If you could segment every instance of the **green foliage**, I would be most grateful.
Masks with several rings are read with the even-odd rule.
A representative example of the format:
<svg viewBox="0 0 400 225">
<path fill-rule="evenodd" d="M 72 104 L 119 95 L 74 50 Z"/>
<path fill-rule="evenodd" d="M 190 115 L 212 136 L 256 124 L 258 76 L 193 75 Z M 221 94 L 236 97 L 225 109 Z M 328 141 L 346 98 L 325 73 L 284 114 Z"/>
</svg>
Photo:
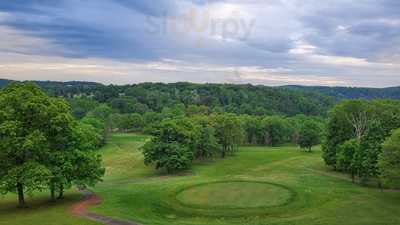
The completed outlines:
<svg viewBox="0 0 400 225">
<path fill-rule="evenodd" d="M 163 108 L 161 113 L 164 119 L 165 118 L 172 119 L 177 118 L 181 118 L 185 117 L 186 113 L 185 105 L 183 104 L 177 104 L 172 107 L 165 107 Z"/>
<path fill-rule="evenodd" d="M 334 108 L 330 114 L 327 132 L 327 139 L 324 145 L 324 159 L 327 164 L 343 170 L 357 176 L 362 183 L 366 183 L 373 178 L 377 178 L 380 174 L 378 167 L 378 158 L 382 151 L 382 144 L 389 134 L 391 130 L 400 127 L 400 101 L 377 100 L 373 101 L 352 100 L 343 102 Z M 360 147 L 355 148 L 353 143 L 354 149 L 350 150 L 349 144 L 343 145 L 347 140 L 356 139 Z M 350 167 L 349 166 L 350 154 L 353 154 Z M 345 168 L 350 168 L 348 172 Z M 346 152 L 343 148 L 347 149 Z"/>
<path fill-rule="evenodd" d="M 178 142 L 164 143 L 157 140 L 148 143 L 143 147 L 143 151 L 145 159 L 145 165 L 151 164 L 155 164 L 156 169 L 165 168 L 169 174 L 170 173 L 182 170 L 189 169 L 193 156 L 192 152 L 188 148 L 187 146 L 177 143 Z"/>
<path fill-rule="evenodd" d="M 95 127 L 90 124 L 87 124 L 83 122 L 78 122 L 75 127 L 74 132 L 74 141 L 76 145 L 75 147 L 79 149 L 86 150 L 93 150 L 97 149 L 102 146 L 101 145 L 101 135 Z"/>
<path fill-rule="evenodd" d="M 269 116 L 271 117 L 267 117 L 262 120 L 262 130 L 264 138 L 264 144 L 271 146 L 275 146 L 286 142 L 291 139 L 290 138 L 293 130 L 287 120 L 281 117 L 277 116 Z"/>
<path fill-rule="evenodd" d="M 0 92 L 0 158 L 2 162 L 0 176 L 0 189 L 3 194 L 17 191 L 20 207 L 25 207 L 24 192 L 32 193 L 37 190 L 41 191 L 46 187 L 50 188 L 53 199 L 56 186 L 60 192 L 62 198 L 63 187 L 68 186 L 80 176 L 85 177 L 85 183 L 94 180 L 88 174 L 82 175 L 85 171 L 81 171 L 79 164 L 83 159 L 76 161 L 72 159 L 81 153 L 78 151 L 85 151 L 98 145 L 98 138 L 92 126 L 84 124 L 78 126 L 69 111 L 68 103 L 59 98 L 50 98 L 37 87 L 29 84 L 12 84 Z M 92 169 L 100 169 L 100 163 L 96 165 Z M 85 161 L 88 165 L 91 160 Z"/>
<path fill-rule="evenodd" d="M 297 90 L 301 90 L 310 92 L 319 93 L 324 95 L 331 96 L 338 100 L 351 99 L 364 99 L 368 100 L 379 99 L 400 99 L 400 87 L 378 88 L 374 88 L 352 87 L 333 87 L 319 86 L 315 87 L 311 86 L 287 86 L 286 88 Z"/>
<path fill-rule="evenodd" d="M 109 118 L 113 112 L 113 109 L 107 105 L 106 104 L 102 104 L 92 110 L 88 114 L 89 117 L 93 117 L 98 119 L 104 122 L 108 121 Z"/>
<path fill-rule="evenodd" d="M 78 119 L 81 119 L 87 115 L 87 113 L 97 107 L 99 104 L 98 102 L 90 98 L 86 97 L 76 97 L 78 98 L 73 98 L 69 99 L 69 102 L 71 106 L 71 110 L 74 117 Z"/>
<path fill-rule="evenodd" d="M 3 193 L 17 190 L 19 198 L 20 207 L 25 207 L 24 192 L 28 191 L 41 190 L 49 178 L 55 176 L 51 167 L 46 166 L 48 161 L 52 160 L 53 151 L 65 149 L 71 132 L 70 125 L 72 121 L 72 117 L 69 113 L 69 109 L 66 103 L 60 99 L 54 99 L 47 97 L 37 86 L 30 84 L 12 84 L 0 92 L 0 140 L 1 161 L 6 163 L 2 170 L 0 180 Z"/>
<path fill-rule="evenodd" d="M 232 154 L 237 150 L 239 146 L 242 142 L 244 134 L 238 117 L 233 114 L 218 114 L 212 116 L 211 120 L 214 128 L 215 128 L 215 132 L 218 142 L 222 147 L 221 152 L 221 156 L 224 157 L 228 154 Z"/>
<path fill-rule="evenodd" d="M 357 172 L 358 168 L 355 156 L 356 152 L 358 152 L 360 148 L 359 143 L 359 141 L 355 139 L 351 139 L 351 140 L 345 142 L 341 145 L 339 147 L 337 154 L 337 162 L 336 162 L 338 169 L 344 172 L 350 173 L 353 181 L 354 183 L 355 176 Z"/>
<path fill-rule="evenodd" d="M 203 115 L 208 115 L 209 113 L 209 109 L 208 107 L 203 105 L 199 106 L 195 105 L 189 105 L 189 107 L 188 105 L 186 109 L 186 113 L 188 116 Z"/>
<path fill-rule="evenodd" d="M 379 158 L 378 166 L 380 173 L 380 177 L 386 185 L 396 188 L 400 188 L 400 129 L 396 129 L 398 130 L 393 131 L 392 135 L 388 138 L 386 140 L 383 145 L 383 151 Z"/>
<path fill-rule="evenodd" d="M 307 120 L 301 125 L 299 133 L 299 138 L 298 142 L 300 147 L 303 148 L 309 149 L 311 152 L 311 148 L 316 145 L 320 144 L 321 140 L 321 134 L 323 131 L 318 123 L 312 120 Z"/>
<path fill-rule="evenodd" d="M 240 119 L 245 135 L 244 141 L 248 144 L 263 144 L 262 141 L 263 143 L 262 125 L 261 123 L 262 119 L 261 117 L 245 115 L 246 116 L 241 116 Z"/>
<path fill-rule="evenodd" d="M 119 98 L 112 99 L 110 102 L 110 106 L 114 109 L 121 113 L 131 113 L 135 112 L 135 104 L 137 103 L 136 99 L 127 97 L 117 97 Z"/>
<path fill-rule="evenodd" d="M 37 82 L 43 87 L 53 96 L 60 96 L 68 98 L 85 97 L 89 97 L 99 102 L 108 104 L 119 113 L 138 113 L 143 114 L 150 111 L 161 112 L 165 106 L 170 108 L 177 104 L 183 104 L 187 107 L 194 108 L 190 106 L 208 107 L 207 112 L 221 113 L 225 113 L 245 114 L 263 116 L 275 114 L 279 114 L 287 116 L 293 116 L 298 114 L 313 115 L 325 115 L 328 109 L 335 103 L 333 98 L 327 97 L 316 93 L 294 90 L 290 90 L 286 88 L 246 85 L 222 84 L 203 84 L 181 83 L 166 84 L 158 83 L 147 83 L 131 85 L 119 86 L 112 85 L 106 86 L 100 84 L 83 82 L 67 83 L 45 82 Z M 188 113 L 194 113 L 189 110 Z M 204 112 L 205 108 L 200 111 Z"/>
<path fill-rule="evenodd" d="M 202 118 L 195 122 L 196 124 L 194 128 L 194 157 L 197 159 L 202 159 L 209 158 L 213 156 L 218 152 L 219 152 L 221 148 L 217 141 L 216 137 L 215 136 L 215 130 L 209 123 L 206 118 Z"/>
<path fill-rule="evenodd" d="M 192 133 L 186 126 L 178 121 L 174 120 L 163 121 L 157 130 L 157 132 L 150 142 L 147 142 L 143 147 L 144 161 L 146 165 L 155 164 L 156 169 L 165 168 L 169 174 L 170 173 L 189 168 L 190 164 L 193 159 L 193 150 L 189 148 L 193 146 Z"/>
<path fill-rule="evenodd" d="M 142 116 L 139 114 L 136 113 L 132 114 L 113 114 L 110 116 L 110 120 L 112 125 L 113 130 L 117 130 L 123 132 L 138 132 L 143 130 L 144 126 L 144 122 Z"/>
<path fill-rule="evenodd" d="M 329 114 L 327 129 L 326 133 L 327 133 L 326 141 L 323 146 L 323 157 L 327 165 L 331 166 L 336 167 L 337 158 L 336 160 L 338 147 L 343 143 L 348 140 L 355 138 L 360 139 L 363 134 L 366 130 L 368 121 L 371 119 L 371 115 L 367 117 L 367 107 L 369 106 L 366 101 L 358 100 L 353 100 L 349 101 L 345 101 L 335 106 Z"/>
<path fill-rule="evenodd" d="M 384 141 L 387 134 L 382 127 L 379 121 L 371 121 L 365 134 L 361 139 L 360 143 L 360 147 L 356 153 L 355 156 L 358 162 L 357 164 L 358 174 L 362 182 L 366 182 L 371 177 L 377 177 L 379 174 L 377 162 L 378 162 L 378 158 L 382 151 L 382 144 Z"/>
</svg>

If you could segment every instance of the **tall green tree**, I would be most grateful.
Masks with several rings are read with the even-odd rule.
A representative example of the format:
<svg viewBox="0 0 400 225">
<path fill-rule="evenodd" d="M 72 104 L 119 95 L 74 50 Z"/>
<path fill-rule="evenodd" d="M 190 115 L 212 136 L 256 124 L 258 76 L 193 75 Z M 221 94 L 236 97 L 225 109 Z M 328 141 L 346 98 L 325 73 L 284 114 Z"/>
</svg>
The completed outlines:
<svg viewBox="0 0 400 225">
<path fill-rule="evenodd" d="M 299 138 L 298 142 L 300 147 L 303 148 L 307 149 L 311 152 L 313 146 L 320 144 L 321 140 L 322 130 L 319 124 L 316 122 L 312 120 L 307 120 L 301 125 L 299 133 Z"/>
<path fill-rule="evenodd" d="M 51 168 L 46 167 L 46 163 L 54 148 L 59 147 L 65 143 L 54 143 L 61 140 L 64 132 L 69 132 L 64 123 L 68 123 L 69 119 L 65 112 L 67 108 L 65 102 L 60 99 L 50 98 L 36 86 L 32 84 L 13 84 L 0 91 L 0 158 L 2 168 L 0 174 L 0 188 L 2 193 L 13 192 L 18 193 L 19 207 L 25 207 L 25 200 L 24 195 L 26 192 L 30 193 L 36 190 L 43 190 L 48 184 L 49 179 L 53 176 Z"/>
<path fill-rule="evenodd" d="M 167 120 L 162 122 L 154 133 L 154 136 L 151 141 L 146 143 L 142 148 L 144 157 L 144 161 L 146 165 L 154 164 L 157 169 L 166 169 L 167 173 L 171 173 L 189 168 L 193 159 L 193 151 L 192 147 L 194 146 L 192 129 L 190 129 L 190 125 L 185 123 L 185 121 Z"/>
<path fill-rule="evenodd" d="M 363 183 L 367 182 L 371 177 L 376 177 L 379 175 L 378 164 L 378 158 L 382 151 L 382 145 L 387 135 L 380 122 L 378 121 L 371 121 L 365 134 L 361 139 L 360 143 L 360 147 L 356 153 L 356 157 L 359 161 L 358 166 L 358 175 Z"/>
<path fill-rule="evenodd" d="M 56 198 L 54 193 L 58 190 L 62 198 L 63 187 L 79 182 L 86 184 L 95 182 L 105 173 L 100 164 L 101 160 L 96 153 L 87 153 L 86 149 L 98 147 L 98 137 L 94 128 L 87 124 L 77 125 L 70 113 L 68 104 L 60 98 L 50 98 L 35 85 L 29 84 L 13 84 L 0 91 L 0 158 L 2 162 L 0 176 L 0 193 L 17 192 L 20 207 L 25 207 L 25 193 L 31 193 L 35 191 L 43 191 L 46 187 L 50 189 L 52 199 Z M 99 172 L 95 175 L 87 173 L 95 171 Z M 84 132 L 76 132 L 84 130 Z"/>
<path fill-rule="evenodd" d="M 261 132 L 262 126 L 261 119 L 260 117 L 245 115 L 247 116 L 241 116 L 240 118 L 245 135 L 244 141 L 248 144 L 256 144 L 260 143 L 260 136 L 262 136 L 262 130 Z"/>
<path fill-rule="evenodd" d="M 264 144 L 266 144 L 272 146 L 276 146 L 276 145 L 284 143 L 288 141 L 292 135 L 292 128 L 286 119 L 278 116 L 268 116 L 270 117 L 265 117 L 262 121 L 262 129 L 264 137 Z"/>
<path fill-rule="evenodd" d="M 211 157 L 217 153 L 220 149 L 220 147 L 215 136 L 215 129 L 211 126 L 209 125 L 208 121 L 204 120 L 202 120 L 198 122 L 199 123 L 195 126 L 194 135 L 194 149 L 193 147 L 194 153 L 194 157 L 197 159 L 203 159 Z"/>
<path fill-rule="evenodd" d="M 212 121 L 214 127 L 216 132 L 216 137 L 218 141 L 222 148 L 221 151 L 221 156 L 224 158 L 227 154 L 231 154 L 237 151 L 239 144 L 241 144 L 243 139 L 243 131 L 239 120 L 237 116 L 233 114 L 219 114 L 213 116 Z"/>
<path fill-rule="evenodd" d="M 337 157 L 337 165 L 338 169 L 344 172 L 350 173 L 353 182 L 355 181 L 355 177 L 357 173 L 358 168 L 355 156 L 356 152 L 360 149 L 359 142 L 357 139 L 352 139 L 345 142 L 341 145 L 339 147 Z"/>
<path fill-rule="evenodd" d="M 74 98 L 71 98 L 69 101 L 71 108 L 72 113 L 76 119 L 81 119 L 87 115 L 87 113 L 97 107 L 99 104 L 98 102 L 90 98 L 86 97 L 78 97 Z"/>
<path fill-rule="evenodd" d="M 339 104 L 332 109 L 329 115 L 326 133 L 326 140 L 323 146 L 323 157 L 326 164 L 336 169 L 337 156 L 337 152 L 341 144 L 348 140 L 355 138 L 360 141 L 361 138 L 367 130 L 369 121 L 373 119 L 372 102 L 371 103 L 361 100 L 348 100 L 350 101 L 345 101 Z"/>
<path fill-rule="evenodd" d="M 101 104 L 88 113 L 87 116 L 89 118 L 95 118 L 100 121 L 101 121 L 103 134 L 102 133 L 103 138 L 102 139 L 104 144 L 106 143 L 112 131 L 112 125 L 111 116 L 113 112 L 113 109 L 109 106 L 106 104 Z"/>
<path fill-rule="evenodd" d="M 394 130 L 391 136 L 387 138 L 383 145 L 383 150 L 379 157 L 378 166 L 380 174 L 380 177 L 385 185 L 395 188 L 400 188 L 400 129 L 396 129 L 398 130 Z"/>
</svg>

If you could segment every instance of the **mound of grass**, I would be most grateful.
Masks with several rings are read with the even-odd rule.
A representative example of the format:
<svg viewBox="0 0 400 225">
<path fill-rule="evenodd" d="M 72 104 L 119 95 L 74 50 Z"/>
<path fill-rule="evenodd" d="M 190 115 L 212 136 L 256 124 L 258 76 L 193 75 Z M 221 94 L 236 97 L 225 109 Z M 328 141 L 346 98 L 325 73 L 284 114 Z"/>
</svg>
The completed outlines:
<svg viewBox="0 0 400 225">
<path fill-rule="evenodd" d="M 188 207 L 196 208 L 209 209 L 217 208 L 220 209 L 239 209 L 258 208 L 278 206 L 286 204 L 293 199 L 293 193 L 288 189 L 282 186 L 265 182 L 247 181 L 238 181 L 223 181 L 201 184 L 185 188 L 176 195 L 176 199 L 182 204 Z"/>
</svg>

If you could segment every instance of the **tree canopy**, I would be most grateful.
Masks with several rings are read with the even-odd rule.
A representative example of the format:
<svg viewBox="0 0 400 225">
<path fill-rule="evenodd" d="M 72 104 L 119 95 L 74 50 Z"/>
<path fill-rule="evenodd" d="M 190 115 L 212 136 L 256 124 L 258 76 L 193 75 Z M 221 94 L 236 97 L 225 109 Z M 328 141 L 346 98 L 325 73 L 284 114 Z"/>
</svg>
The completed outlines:
<svg viewBox="0 0 400 225">
<path fill-rule="evenodd" d="M 20 84 L 14 83 L 0 91 L 0 159 L 1 163 L 0 186 L 1 193 L 14 192 L 18 194 L 20 208 L 25 206 L 24 194 L 49 188 L 53 198 L 56 186 L 61 193 L 64 186 L 68 186 L 73 182 L 85 179 L 84 184 L 90 183 L 100 179 L 104 172 L 98 163 L 91 168 L 98 171 L 96 175 L 90 174 L 82 175 L 82 168 L 77 165 L 78 160 L 72 160 L 80 155 L 87 154 L 83 158 L 90 163 L 95 158 L 99 161 L 98 156 L 89 150 L 87 143 L 80 142 L 79 138 L 87 140 L 85 136 L 88 132 L 81 133 L 77 132 L 77 124 L 71 114 L 67 102 L 60 98 L 50 98 L 36 86 L 32 84 Z"/>
</svg>

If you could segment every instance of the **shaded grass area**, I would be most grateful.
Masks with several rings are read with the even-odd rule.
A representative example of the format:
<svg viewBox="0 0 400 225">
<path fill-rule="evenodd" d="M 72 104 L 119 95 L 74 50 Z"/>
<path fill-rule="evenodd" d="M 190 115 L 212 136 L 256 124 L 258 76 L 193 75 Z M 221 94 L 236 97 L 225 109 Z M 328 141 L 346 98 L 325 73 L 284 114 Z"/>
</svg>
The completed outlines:
<svg viewBox="0 0 400 225">
<path fill-rule="evenodd" d="M 49 202 L 49 198 L 47 193 L 43 193 L 35 194 L 34 197 L 28 197 L 27 199 L 29 207 L 25 209 L 17 209 L 16 204 L 17 206 L 16 196 L 10 194 L 0 199 L 0 225 L 100 225 L 100 223 L 93 222 L 73 216 L 69 211 L 70 207 L 81 199 L 81 195 L 75 192 L 67 192 L 64 200 L 53 203 Z"/>
<path fill-rule="evenodd" d="M 320 149 L 310 153 L 302 152 L 297 147 L 287 146 L 274 148 L 262 147 L 243 147 L 234 156 L 224 159 L 217 159 L 204 162 L 196 162 L 192 169 L 193 173 L 188 175 L 168 176 L 143 165 L 142 157 L 138 148 L 143 144 L 146 137 L 134 135 L 120 137 L 119 135 L 113 138 L 112 144 L 118 148 L 110 146 L 104 149 L 105 162 L 107 167 L 121 169 L 108 172 L 104 183 L 96 187 L 95 191 L 102 196 L 104 203 L 92 210 L 98 213 L 140 222 L 149 225 L 195 225 L 210 224 L 217 225 L 240 224 L 259 225 L 280 224 L 284 225 L 343 224 L 353 225 L 400 224 L 400 193 L 381 191 L 377 189 L 363 187 L 351 183 L 346 176 L 331 171 L 323 165 Z M 287 187 L 295 193 L 295 199 L 287 204 L 267 208 L 253 209 L 236 209 L 207 207 L 203 208 L 194 208 L 185 206 L 176 201 L 178 191 L 201 184 L 233 180 L 256 181 L 273 183 Z M 227 196 L 246 196 L 233 186 L 213 187 L 216 192 L 220 189 Z M 214 190 L 197 190 L 199 193 L 191 193 L 185 197 L 185 201 L 204 201 L 202 195 L 207 195 L 207 191 L 215 194 Z M 260 204 L 271 196 L 260 196 L 260 202 L 253 202 L 243 198 L 239 204 Z M 223 204 L 216 198 L 212 204 Z M 265 192 L 258 195 L 270 195 Z"/>
</svg>

